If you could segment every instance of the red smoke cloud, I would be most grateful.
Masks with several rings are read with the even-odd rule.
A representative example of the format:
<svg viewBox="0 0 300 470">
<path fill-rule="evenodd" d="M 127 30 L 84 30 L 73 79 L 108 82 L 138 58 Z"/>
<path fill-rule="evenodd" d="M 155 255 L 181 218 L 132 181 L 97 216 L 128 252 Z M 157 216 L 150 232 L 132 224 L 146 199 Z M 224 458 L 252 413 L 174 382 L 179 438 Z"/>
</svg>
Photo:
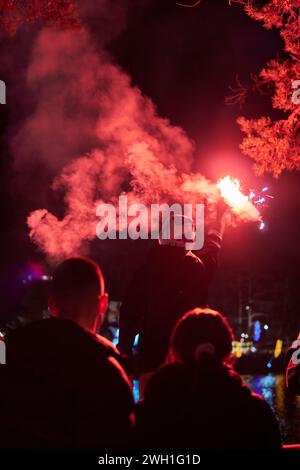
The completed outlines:
<svg viewBox="0 0 300 470">
<path fill-rule="evenodd" d="M 171 125 L 169 121 L 158 116 L 151 100 L 143 95 L 139 89 L 133 86 L 127 74 L 114 64 L 104 50 L 97 51 L 87 31 L 79 32 L 53 32 L 44 29 L 37 39 L 28 73 L 28 83 L 38 94 L 37 106 L 29 120 L 25 123 L 14 144 L 23 149 L 17 153 L 17 162 L 19 166 L 27 162 L 30 155 L 46 165 L 56 176 L 53 185 L 53 191 L 64 190 L 65 215 L 61 220 L 45 209 L 39 209 L 29 215 L 28 220 L 31 238 L 50 259 L 57 259 L 86 251 L 90 240 L 94 239 L 97 221 L 95 208 L 101 201 L 114 202 L 124 189 L 124 185 L 130 183 L 131 190 L 127 193 L 131 200 L 147 203 L 166 202 L 200 202 L 204 199 L 213 204 L 219 196 L 216 186 L 200 175 L 190 174 L 194 149 L 193 144 L 182 129 Z M 94 149 L 82 156 L 90 148 Z"/>
</svg>

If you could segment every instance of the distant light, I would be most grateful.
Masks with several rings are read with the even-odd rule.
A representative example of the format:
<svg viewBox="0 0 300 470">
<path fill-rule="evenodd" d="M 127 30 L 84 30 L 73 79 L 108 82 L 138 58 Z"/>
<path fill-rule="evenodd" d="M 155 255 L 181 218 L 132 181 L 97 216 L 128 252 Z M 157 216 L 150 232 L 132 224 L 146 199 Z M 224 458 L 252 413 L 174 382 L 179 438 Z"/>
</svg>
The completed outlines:
<svg viewBox="0 0 300 470">
<path fill-rule="evenodd" d="M 46 275 L 42 275 L 41 279 L 45 281 L 50 280 L 50 276 Z"/>
<path fill-rule="evenodd" d="M 254 323 L 254 341 L 257 342 L 260 340 L 261 336 L 261 322 L 257 320 Z"/>
<path fill-rule="evenodd" d="M 113 337 L 112 343 L 116 346 L 118 345 L 119 341 L 119 328 L 111 328 L 111 330 L 114 336 Z"/>
<path fill-rule="evenodd" d="M 250 306 L 248 305 L 244 308 L 247 310 L 251 309 L 250 308 Z"/>
<path fill-rule="evenodd" d="M 251 347 L 251 352 L 256 352 L 257 351 L 256 347 L 252 346 Z"/>
<path fill-rule="evenodd" d="M 269 370 L 272 366 L 272 363 L 269 361 L 267 364 L 267 368 L 269 368 Z"/>
<path fill-rule="evenodd" d="M 247 338 L 250 336 L 247 334 L 245 334 L 244 337 Z"/>
<path fill-rule="evenodd" d="M 236 342 L 236 353 L 235 353 L 237 358 L 243 357 L 242 356 L 242 351 L 241 344 L 240 342 Z"/>
<path fill-rule="evenodd" d="M 264 326 L 264 330 L 268 330 L 269 328 L 268 324 L 265 324 Z"/>
<path fill-rule="evenodd" d="M 263 230 L 265 228 L 265 224 L 263 221 L 260 223 L 259 230 Z"/>
<path fill-rule="evenodd" d="M 279 338 L 276 342 L 274 352 L 274 358 L 278 358 L 281 354 L 282 353 L 283 341 L 280 339 Z"/>
<path fill-rule="evenodd" d="M 269 188 L 267 186 L 263 188 L 262 191 L 263 192 L 269 191 L 268 190 Z"/>
<path fill-rule="evenodd" d="M 244 338 L 245 336 L 245 334 L 243 333 L 241 333 L 241 337 Z"/>
</svg>

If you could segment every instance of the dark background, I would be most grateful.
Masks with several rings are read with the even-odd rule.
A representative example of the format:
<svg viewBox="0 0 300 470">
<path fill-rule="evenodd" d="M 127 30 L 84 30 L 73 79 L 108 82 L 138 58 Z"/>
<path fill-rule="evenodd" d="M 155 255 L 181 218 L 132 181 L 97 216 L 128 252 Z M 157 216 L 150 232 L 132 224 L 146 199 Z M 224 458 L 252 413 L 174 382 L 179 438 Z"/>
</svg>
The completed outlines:
<svg viewBox="0 0 300 470">
<path fill-rule="evenodd" d="M 298 314 L 299 297 L 298 278 L 300 255 L 298 236 L 300 225 L 300 175 L 296 173 L 283 173 L 277 181 L 269 176 L 259 178 L 254 175 L 251 161 L 239 151 L 242 135 L 236 123 L 237 116 L 256 117 L 267 114 L 276 119 L 281 114 L 272 110 L 270 98 L 250 94 L 243 108 L 224 105 L 224 99 L 230 92 L 228 87 L 235 84 L 236 75 L 244 83 L 249 82 L 251 73 L 258 73 L 268 60 L 282 53 L 283 44 L 277 30 L 266 31 L 258 22 L 250 20 L 239 5 L 229 6 L 226 0 L 204 0 L 197 8 L 184 8 L 177 6 L 173 0 L 145 0 L 131 2 L 127 15 L 127 26 L 107 46 L 115 61 L 129 73 L 133 82 L 154 101 L 160 116 L 169 118 L 172 124 L 181 126 L 196 143 L 198 149 L 193 170 L 202 172 L 209 178 L 216 179 L 229 173 L 258 188 L 268 184 L 274 197 L 266 215 L 267 227 L 266 231 L 258 231 L 257 226 L 247 224 L 227 231 L 222 252 L 219 271 L 211 290 L 211 304 L 233 319 L 237 317 L 239 302 L 242 307 L 252 302 L 253 309 L 267 312 L 276 328 L 281 324 L 279 334 L 296 334 L 299 327 Z M 1 41 L 3 52 L 0 64 L 0 76 L 7 84 L 7 106 L 0 106 L 1 132 L 1 211 L 2 217 L 0 282 L 1 290 L 1 325 L 14 316 L 21 291 L 21 281 L 30 262 L 45 263 L 43 255 L 37 251 L 28 239 L 26 217 L 30 211 L 41 206 L 39 196 L 34 191 L 34 180 L 26 186 L 26 196 L 17 183 L 20 178 L 13 167 L 13 156 L 10 152 L 9 140 L 28 113 L 26 99 L 19 103 L 13 89 L 22 79 L 27 64 L 30 40 L 40 25 L 22 27 L 14 38 L 9 38 L 2 33 Z M 150 244 L 143 242 L 109 242 L 94 241 L 91 248 L 91 255 L 101 263 L 108 282 L 108 290 L 112 299 L 120 300 L 133 270 L 145 257 Z M 15 49 L 20 46 L 17 66 L 12 80 L 12 62 L 6 59 L 10 47 Z M 97 38 L 97 17 L 89 25 Z M 57 212 L 57 201 L 49 201 Z M 45 193 L 50 190 L 45 183 Z"/>
</svg>

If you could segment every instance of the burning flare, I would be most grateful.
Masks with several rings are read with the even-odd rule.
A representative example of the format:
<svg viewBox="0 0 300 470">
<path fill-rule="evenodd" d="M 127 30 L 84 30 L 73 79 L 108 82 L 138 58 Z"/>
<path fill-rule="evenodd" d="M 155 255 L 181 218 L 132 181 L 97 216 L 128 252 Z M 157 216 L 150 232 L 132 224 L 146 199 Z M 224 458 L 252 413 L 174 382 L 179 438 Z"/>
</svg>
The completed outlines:
<svg viewBox="0 0 300 470">
<path fill-rule="evenodd" d="M 228 175 L 218 181 L 216 186 L 219 188 L 221 196 L 225 201 L 240 218 L 249 221 L 258 221 L 262 222 L 260 229 L 262 230 L 264 226 L 260 212 L 252 201 L 251 197 L 243 194 L 240 188 L 240 181 L 236 178 L 234 178 Z"/>
<path fill-rule="evenodd" d="M 221 195 L 224 200 L 237 212 L 242 208 L 249 203 L 249 197 L 243 194 L 240 189 L 240 182 L 237 178 L 233 178 L 228 175 L 218 181 L 217 186 L 220 190 Z"/>
</svg>

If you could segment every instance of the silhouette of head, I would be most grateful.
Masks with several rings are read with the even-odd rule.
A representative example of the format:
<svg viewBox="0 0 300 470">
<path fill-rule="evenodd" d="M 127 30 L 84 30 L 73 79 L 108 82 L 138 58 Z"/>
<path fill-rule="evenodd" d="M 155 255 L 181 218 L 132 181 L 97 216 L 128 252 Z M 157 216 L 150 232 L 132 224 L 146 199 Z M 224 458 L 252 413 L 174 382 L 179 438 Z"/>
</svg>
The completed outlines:
<svg viewBox="0 0 300 470">
<path fill-rule="evenodd" d="M 171 362 L 179 362 L 187 364 L 198 363 L 206 356 L 211 358 L 210 362 L 221 363 L 225 362 L 232 350 L 233 333 L 229 325 L 225 319 L 219 312 L 206 308 L 205 309 L 197 308 L 185 314 L 178 322 L 173 332 L 170 345 L 170 358 Z"/>
<path fill-rule="evenodd" d="M 87 258 L 81 257 L 73 257 L 62 262 L 55 270 L 53 274 L 52 285 L 52 292 L 49 301 L 49 305 L 52 315 L 61 318 L 72 320 L 85 329 L 90 331 L 95 332 L 99 326 L 102 320 L 108 304 L 108 296 L 105 292 L 104 278 L 98 265 L 93 261 Z"/>
<path fill-rule="evenodd" d="M 191 218 L 184 215 L 174 214 L 171 213 L 170 220 L 167 219 L 163 220 L 162 225 L 159 232 L 159 245 L 167 245 L 180 247 L 185 248 L 186 243 L 190 243 L 195 241 L 195 226 L 193 221 Z"/>
</svg>

